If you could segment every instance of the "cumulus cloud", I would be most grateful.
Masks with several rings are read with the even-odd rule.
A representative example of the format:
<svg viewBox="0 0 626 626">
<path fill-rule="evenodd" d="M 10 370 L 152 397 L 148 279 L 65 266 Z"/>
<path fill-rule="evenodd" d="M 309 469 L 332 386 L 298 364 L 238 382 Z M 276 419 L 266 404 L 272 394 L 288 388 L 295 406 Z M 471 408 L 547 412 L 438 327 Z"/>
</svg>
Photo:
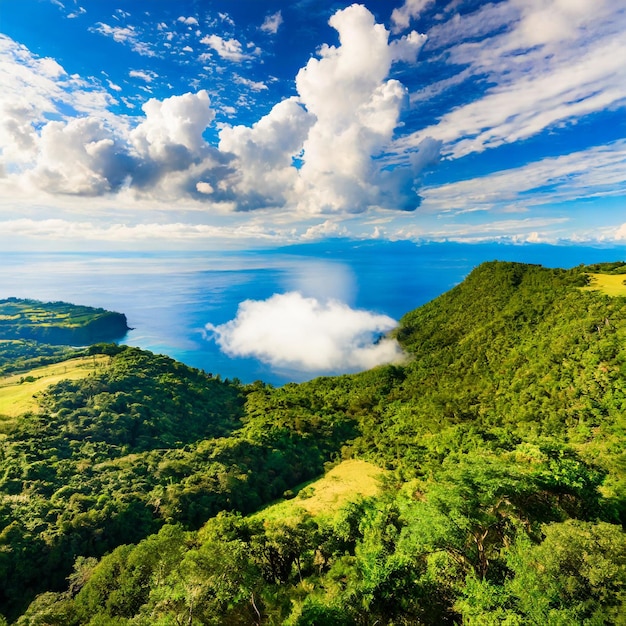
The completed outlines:
<svg viewBox="0 0 626 626">
<path fill-rule="evenodd" d="M 437 160 L 439 143 L 424 141 L 403 164 L 388 166 L 385 157 L 407 100 L 407 91 L 399 81 L 388 78 L 393 63 L 415 61 L 425 37 L 414 32 L 391 41 L 389 31 L 363 6 L 353 5 L 331 17 L 330 25 L 339 32 L 339 46 L 325 46 L 295 77 L 298 96 L 282 100 L 253 125 L 221 126 L 217 147 L 210 145 L 203 134 L 216 117 L 206 90 L 147 101 L 142 107 L 143 116 L 117 116 L 109 110 L 116 102 L 108 91 L 82 88 L 53 59 L 37 59 L 23 48 L 15 51 L 13 82 L 7 80 L 9 97 L 1 98 L 4 170 L 26 187 L 37 187 L 50 193 L 93 196 L 131 191 L 145 197 L 174 200 L 182 197 L 242 210 L 283 207 L 300 214 L 358 213 L 374 207 L 414 210 L 420 202 L 417 192 L 420 170 Z M 209 35 L 201 40 L 224 58 L 239 62 L 257 53 L 253 43 L 245 52 L 240 41 Z M 100 22 L 94 29 L 129 46 L 140 39 L 133 26 L 109 26 Z M 32 67 L 32 90 L 20 89 L 26 57 Z M 158 77 L 150 71 L 132 69 L 128 75 L 149 84 Z M 267 85 L 236 76 L 234 80 L 253 91 L 267 90 Z M 79 115 L 67 115 L 69 101 Z M 120 87 L 107 80 L 112 91 Z"/>
<path fill-rule="evenodd" d="M 401 111 L 407 100 L 407 91 L 399 81 L 387 78 L 393 62 L 400 60 L 415 60 L 425 38 L 412 32 L 395 45 L 389 45 L 389 32 L 380 24 L 376 24 L 373 15 L 363 6 L 353 5 L 334 14 L 328 23 L 338 31 L 341 46 L 322 46 L 319 59 L 313 58 L 297 73 L 296 84 L 302 102 L 316 120 L 303 146 L 302 165 L 296 190 L 300 208 L 313 213 L 338 211 L 361 212 L 372 206 L 384 204 L 383 196 L 389 191 L 388 181 L 374 158 L 388 146 L 399 123 Z M 402 208 L 415 208 L 408 197 Z M 404 177 L 414 178 L 418 172 L 404 172 Z"/>
<path fill-rule="evenodd" d="M 28 173 L 32 184 L 51 193 L 86 195 L 102 195 L 120 187 L 127 175 L 131 160 L 127 154 L 120 159 L 120 154 L 124 149 L 101 120 L 87 117 L 74 119 L 66 124 L 62 122 L 50 122 L 43 128 L 38 142 L 39 152 L 36 166 Z"/>
<path fill-rule="evenodd" d="M 223 166 L 228 157 L 222 157 L 203 140 L 202 133 L 215 117 L 207 92 L 203 90 L 195 94 L 190 93 L 161 100 L 150 99 L 142 107 L 144 116 L 139 123 L 128 119 L 112 117 L 108 120 L 94 115 L 71 118 L 67 121 L 45 121 L 37 133 L 32 122 L 39 117 L 31 106 L 17 104 L 8 109 L 0 131 L 6 138 L 2 151 L 3 158 L 10 158 L 13 167 L 10 176 L 25 188 L 37 188 L 49 194 L 96 196 L 118 192 L 127 189 L 157 197 L 179 197 L 183 194 L 199 197 L 206 194 L 206 186 L 195 187 L 198 182 L 208 185 L 212 170 Z"/>
<path fill-rule="evenodd" d="M 215 190 L 211 184 L 207 182 L 203 181 L 199 181 L 196 185 L 196 190 L 200 193 L 207 195 L 213 194 Z"/>
<path fill-rule="evenodd" d="M 323 222 L 309 227 L 304 233 L 302 237 L 306 240 L 311 240 L 324 239 L 330 237 L 339 237 L 348 236 L 348 230 L 343 226 L 329 219 L 328 219 Z"/>
<path fill-rule="evenodd" d="M 294 97 L 279 103 L 265 116 L 251 127 L 244 126 L 226 127 L 220 133 L 219 149 L 237 156 L 237 173 L 228 181 L 237 194 L 239 209 L 253 209 L 268 205 L 283 206 L 287 199 L 287 195 L 296 183 L 298 174 L 292 163 L 292 156 L 299 151 L 314 120 L 303 108 Z"/>
<path fill-rule="evenodd" d="M 208 46 L 216 52 L 221 58 L 235 62 L 240 62 L 254 57 L 253 55 L 244 52 L 241 42 L 233 38 L 231 39 L 225 39 L 215 34 L 204 36 L 200 41 L 200 42 Z"/>
<path fill-rule="evenodd" d="M 156 161 L 172 163 L 173 168 L 181 168 L 203 152 L 207 145 L 202 136 L 204 129 L 211 123 L 215 116 L 207 90 L 202 90 L 195 94 L 189 93 L 179 96 L 173 96 L 164 100 L 151 99 L 142 106 L 146 118 L 131 132 L 130 139 L 140 154 L 147 154 Z M 173 158 L 183 159 L 177 166 Z M 181 153 L 186 150 L 186 156 Z"/>
<path fill-rule="evenodd" d="M 299 97 L 280 102 L 271 112 L 251 127 L 238 126 L 221 130 L 219 149 L 234 155 L 237 173 L 230 181 L 240 210 L 268 206 L 291 206 L 304 213 L 362 212 L 373 206 L 413 210 L 420 205 L 415 190 L 419 172 L 434 161 L 431 148 L 441 144 L 425 142 L 416 156 L 392 171 L 377 159 L 390 143 L 407 99 L 406 89 L 399 81 L 386 79 L 394 62 L 414 62 L 425 38 L 414 32 L 392 42 L 384 25 L 376 24 L 372 14 L 364 6 L 354 5 L 333 15 L 329 24 L 339 32 L 340 46 L 323 46 L 318 57 L 311 59 L 295 78 Z"/>
<path fill-rule="evenodd" d="M 177 21 L 186 25 L 191 26 L 198 26 L 198 20 L 194 17 L 190 16 L 190 17 L 181 16 L 177 18 Z"/>
<path fill-rule="evenodd" d="M 246 78 L 239 75 L 233 75 L 233 82 L 244 86 L 254 92 L 259 92 L 268 90 L 267 86 L 264 82 L 256 81 L 251 80 Z"/>
<path fill-rule="evenodd" d="M 334 300 L 324 302 L 313 298 L 308 298 L 296 292 L 275 295 L 264 301 L 247 300 L 241 303 L 236 318 L 222 325 L 208 324 L 206 328 L 223 351 L 230 356 L 254 357 L 277 368 L 287 368 L 305 372 L 345 372 L 366 369 L 385 363 L 402 361 L 403 354 L 397 342 L 382 336 L 397 324 L 392 318 L 366 311 L 353 309 L 342 303 Z"/>
</svg>

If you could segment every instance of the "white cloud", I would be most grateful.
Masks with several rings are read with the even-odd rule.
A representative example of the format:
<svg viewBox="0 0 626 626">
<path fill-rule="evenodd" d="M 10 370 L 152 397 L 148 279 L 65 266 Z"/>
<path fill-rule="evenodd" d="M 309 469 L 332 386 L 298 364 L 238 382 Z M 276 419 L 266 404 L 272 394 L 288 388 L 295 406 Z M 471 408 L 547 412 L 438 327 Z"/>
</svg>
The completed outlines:
<svg viewBox="0 0 626 626">
<path fill-rule="evenodd" d="M 270 232 L 262 226 L 248 223 L 236 225 L 222 225 L 194 224 L 177 222 L 173 223 L 143 223 L 131 225 L 117 223 L 107 224 L 61 219 L 43 219 L 22 218 L 18 219 L 0 221 L 0 239 L 5 247 L 17 238 L 30 239 L 41 242 L 48 240 L 53 241 L 98 241 L 124 244 L 158 240 L 170 243 L 185 242 L 192 240 L 205 240 L 210 243 L 219 240 L 246 241 L 250 243 L 264 243 L 276 241 L 285 241 L 285 235 Z"/>
<path fill-rule="evenodd" d="M 500 171 L 481 177 L 422 189 L 424 210 L 444 211 L 493 210 L 505 207 L 523 209 L 533 206 L 569 201 L 582 197 L 605 197 L 626 194 L 626 182 L 624 176 L 626 169 L 626 140 L 563 155 L 542 159 L 524 166 Z"/>
<path fill-rule="evenodd" d="M 233 62 L 239 62 L 253 58 L 254 56 L 243 52 L 242 43 L 235 39 L 226 39 L 214 34 L 205 36 L 201 39 L 201 43 L 205 44 L 215 51 L 220 57 Z M 201 59 L 203 59 L 205 55 L 201 55 Z"/>
<path fill-rule="evenodd" d="M 434 0 L 405 0 L 404 4 L 400 7 L 393 10 L 391 17 L 394 33 L 400 32 L 409 27 L 411 20 L 419 17 L 423 10 L 433 3 Z"/>
<path fill-rule="evenodd" d="M 147 83 L 151 83 L 157 78 L 157 74 L 149 70 L 130 70 L 128 75 L 132 78 L 139 78 Z"/>
<path fill-rule="evenodd" d="M 67 16 L 69 19 L 73 19 L 79 17 L 79 16 L 84 14 L 87 12 L 85 8 L 81 6 L 78 9 L 68 14 Z"/>
<path fill-rule="evenodd" d="M 512 0 L 495 5 L 489 4 L 464 17 L 457 16 L 429 31 L 429 49 L 453 44 L 446 53 L 450 64 L 464 67 L 462 79 L 481 74 L 495 85 L 482 97 L 444 114 L 436 124 L 399 140 L 396 147 L 400 153 L 428 134 L 443 141 L 450 155 L 455 158 L 524 139 L 561 124 L 574 121 L 592 113 L 626 105 L 626 66 L 621 61 L 626 55 L 623 33 L 626 26 L 626 12 L 617 10 L 614 3 L 585 0 Z M 453 79 L 448 79 L 447 87 L 458 83 Z M 420 101 L 417 93 L 412 101 Z M 497 33 L 490 37 L 484 36 L 492 32 Z"/>
<path fill-rule="evenodd" d="M 121 187 L 126 177 L 130 158 L 120 159 L 120 152 L 125 152 L 124 148 L 102 121 L 91 117 L 73 119 L 67 123 L 59 122 L 50 122 L 43 127 L 38 142 L 38 152 L 36 166 L 26 174 L 31 186 L 36 186 L 50 194 L 103 195 Z"/>
<path fill-rule="evenodd" d="M 114 83 L 111 80 L 107 80 L 107 83 L 110 89 L 114 91 L 118 92 L 122 91 L 122 87 Z"/>
<path fill-rule="evenodd" d="M 296 183 L 298 173 L 292 162 L 292 158 L 300 149 L 314 120 L 295 99 L 291 98 L 280 102 L 265 116 L 251 127 L 242 126 L 226 127 L 220 133 L 219 149 L 223 152 L 231 153 L 237 157 L 237 171 L 229 181 L 238 196 L 239 209 L 252 209 L 264 206 L 283 206 Z"/>
<path fill-rule="evenodd" d="M 196 183 L 196 190 L 200 193 L 207 195 L 209 195 L 213 194 L 215 190 L 211 184 L 204 181 L 200 181 Z"/>
<path fill-rule="evenodd" d="M 112 26 L 102 22 L 98 22 L 88 30 L 113 38 L 114 41 L 130 46 L 132 50 L 143 56 L 156 56 L 150 44 L 141 40 L 140 35 L 132 25 L 126 26 Z"/>
<path fill-rule="evenodd" d="M 390 43 L 388 31 L 363 6 L 355 5 L 335 14 L 329 22 L 340 34 L 340 46 L 322 48 L 319 59 L 312 59 L 295 79 L 300 97 L 285 99 L 252 126 L 224 127 L 219 134 L 218 149 L 209 145 L 202 134 L 216 117 L 206 90 L 159 100 L 154 97 L 142 106 L 144 117 L 117 116 L 106 110 L 114 102 L 107 91 L 80 89 L 53 59 L 36 59 L 23 48 L 15 55 L 27 57 L 36 71 L 32 91 L 43 90 L 39 111 L 32 111 L 36 93 L 22 103 L 18 97 L 5 105 L 4 129 L 8 139 L 3 150 L 4 169 L 22 190 L 38 188 L 53 194 L 91 195 L 127 193 L 168 201 L 184 198 L 244 210 L 282 207 L 295 213 L 361 212 L 373 206 L 415 208 L 420 202 L 414 190 L 420 170 L 438 157 L 438 144 L 426 141 L 406 165 L 389 172 L 379 158 L 389 146 L 408 93 L 398 81 L 386 79 L 394 62 L 414 62 L 425 38 L 413 32 Z M 201 40 L 227 59 L 240 60 L 257 51 L 244 52 L 240 42 L 211 35 Z M 131 26 L 110 27 L 99 22 L 97 30 L 124 44 L 137 41 L 137 31 Z M 153 71 L 134 69 L 128 75 L 149 85 L 159 77 Z M 84 115 L 79 119 L 59 110 L 55 101 L 70 102 Z M 268 86 L 238 76 L 234 80 L 252 90 L 265 90 Z M 16 59 L 10 66 L 15 73 L 24 71 L 24 61 Z M 48 111 L 56 115 L 57 122 L 47 120 Z M 17 80 L 13 93 L 20 94 Z M 110 90 L 118 87 L 109 81 Z"/>
<path fill-rule="evenodd" d="M 306 298 L 296 291 L 283 294 L 277 294 L 264 301 L 247 300 L 240 304 L 236 318 L 219 326 L 208 324 L 207 329 L 224 352 L 231 356 L 254 357 L 277 368 L 287 368 L 309 372 L 343 372 L 367 369 L 380 364 L 401 361 L 404 354 L 395 340 L 380 337 L 397 325 L 392 318 L 366 311 L 353 309 L 340 302 L 332 300 L 323 302 L 313 298 Z"/>
<path fill-rule="evenodd" d="M 555 243 L 566 234 L 565 226 L 572 228 L 567 217 L 530 217 L 525 219 L 492 220 L 486 223 L 472 224 L 449 223 L 443 224 L 438 227 L 426 227 L 414 225 L 387 233 L 387 237 L 393 240 L 428 241 L 451 241 L 467 243 L 491 242 L 495 241 L 520 243 L 525 241 L 530 242 L 537 242 L 541 241 Z M 586 241 L 599 240 L 598 233 L 593 237 L 585 237 Z"/>
<path fill-rule="evenodd" d="M 238 75 L 233 76 L 233 82 L 244 86 L 248 88 L 254 92 L 258 92 L 268 90 L 268 88 L 266 84 L 262 82 L 254 81 Z"/>
<path fill-rule="evenodd" d="M 266 16 L 264 21 L 259 29 L 270 34 L 276 34 L 283 22 L 282 14 L 280 10 L 275 13 L 271 15 Z"/>
<path fill-rule="evenodd" d="M 402 197 L 401 208 L 415 208 L 418 202 L 412 187 L 418 172 L 409 169 L 389 175 L 383 174 L 373 159 L 389 145 L 400 119 L 400 113 L 407 99 L 406 89 L 398 80 L 386 80 L 393 61 L 415 59 L 424 41 L 422 36 L 412 32 L 397 43 L 389 44 L 389 34 L 383 25 L 375 23 L 373 15 L 361 5 L 354 5 L 334 14 L 328 23 L 339 32 L 340 47 L 322 46 L 319 59 L 312 58 L 296 77 L 296 85 L 303 104 L 316 119 L 303 146 L 302 165 L 296 190 L 299 209 L 314 213 L 340 211 L 361 212 L 369 207 L 386 203 L 384 196 L 391 193 L 395 202 Z"/>
<path fill-rule="evenodd" d="M 302 236 L 303 240 L 313 240 L 324 239 L 330 237 L 339 237 L 348 236 L 348 232 L 345 227 L 329 219 L 328 219 L 323 222 L 310 227 L 306 230 Z"/>
<path fill-rule="evenodd" d="M 178 23 L 179 22 L 190 26 L 198 26 L 199 24 L 198 20 L 194 17 L 189 17 L 181 16 L 177 18 Z"/>
<path fill-rule="evenodd" d="M 64 69 L 53 59 L 35 57 L 27 48 L 0 34 L 0 83 L 2 87 L 0 94 L 0 169 L 3 163 L 7 172 L 16 173 L 36 162 L 40 128 L 45 127 L 50 118 L 60 118 L 65 115 L 90 115 L 97 111 L 101 111 L 115 102 L 108 92 L 100 85 L 88 82 L 67 74 Z"/>
<path fill-rule="evenodd" d="M 150 162 L 161 165 L 166 170 L 183 170 L 202 159 L 208 153 L 208 146 L 201 135 L 214 118 L 215 114 L 210 105 L 210 99 L 205 89 L 195 94 L 189 93 L 179 96 L 173 96 L 162 101 L 152 98 L 142 106 L 146 118 L 134 129 L 130 132 L 129 138 L 136 151 Z"/>
<path fill-rule="evenodd" d="M 0 97 L 0 110 L 4 114 L 0 123 L 1 167 L 4 163 L 5 179 L 21 194 L 40 190 L 50 195 L 82 195 L 93 196 L 118 193 L 128 188 L 141 195 L 148 195 L 170 201 L 183 196 L 201 198 L 195 184 L 207 178 L 220 159 L 212 158 L 218 153 L 207 144 L 201 134 L 215 117 L 206 91 L 168 98 L 162 101 L 151 99 L 143 105 L 144 118 L 128 118 L 102 113 L 102 107 L 112 101 L 106 92 L 88 92 L 78 88 L 76 79 L 67 76 L 57 64 L 31 58 L 23 48 L 15 49 L 30 65 L 0 64 L 0 73 L 4 76 L 5 94 Z M 66 101 L 84 115 L 63 119 L 59 111 L 61 106 L 68 108 Z M 52 121 L 46 118 L 52 114 L 62 119 Z M 61 87 L 66 83 L 72 90 L 68 93 Z"/>
</svg>

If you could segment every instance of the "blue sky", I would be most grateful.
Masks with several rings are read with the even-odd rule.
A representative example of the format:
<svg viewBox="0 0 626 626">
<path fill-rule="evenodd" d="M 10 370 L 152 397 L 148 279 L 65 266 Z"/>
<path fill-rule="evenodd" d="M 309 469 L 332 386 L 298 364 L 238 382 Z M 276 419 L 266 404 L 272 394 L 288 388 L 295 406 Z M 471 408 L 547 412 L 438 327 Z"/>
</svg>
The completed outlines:
<svg viewBox="0 0 626 626">
<path fill-rule="evenodd" d="M 615 0 L 409 0 L 365 2 L 278 1 L 0 0 L 0 245 L 3 249 L 246 248 L 322 240 L 329 237 L 423 241 L 625 242 L 626 229 L 626 4 Z"/>
</svg>

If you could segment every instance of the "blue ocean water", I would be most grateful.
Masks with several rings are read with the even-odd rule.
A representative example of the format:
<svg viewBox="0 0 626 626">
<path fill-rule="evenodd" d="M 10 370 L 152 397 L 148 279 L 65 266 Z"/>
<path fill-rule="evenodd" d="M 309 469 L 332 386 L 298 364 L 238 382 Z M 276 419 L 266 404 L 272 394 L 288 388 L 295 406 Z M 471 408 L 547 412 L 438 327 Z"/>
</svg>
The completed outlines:
<svg viewBox="0 0 626 626">
<path fill-rule="evenodd" d="M 123 341 L 128 344 L 171 356 L 189 365 L 226 377 L 249 382 L 259 379 L 278 385 L 313 377 L 316 372 L 277 371 L 255 359 L 227 357 L 205 331 L 206 324 L 222 324 L 234 318 L 240 303 L 246 299 L 265 300 L 274 294 L 297 290 L 306 295 L 343 300 L 352 307 L 386 314 L 396 319 L 453 287 L 481 262 L 491 260 L 522 261 L 552 267 L 565 267 L 626 258 L 626 247 L 602 247 L 446 243 L 418 245 L 407 242 L 361 242 L 332 240 L 320 243 L 249 252 L 213 252 L 201 251 L 138 253 L 47 253 L 0 253 L 0 299 L 12 296 L 50 301 L 61 300 L 124 312 L 132 329 Z"/>
</svg>

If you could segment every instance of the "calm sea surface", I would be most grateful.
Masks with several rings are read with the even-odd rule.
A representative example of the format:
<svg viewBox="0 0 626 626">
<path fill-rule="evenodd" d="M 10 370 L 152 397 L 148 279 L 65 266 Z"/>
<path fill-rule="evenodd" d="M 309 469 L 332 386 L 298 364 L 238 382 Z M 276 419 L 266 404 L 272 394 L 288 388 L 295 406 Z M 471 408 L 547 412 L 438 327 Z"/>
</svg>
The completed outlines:
<svg viewBox="0 0 626 626">
<path fill-rule="evenodd" d="M 0 299 L 12 296 L 50 301 L 59 300 L 104 308 L 125 313 L 132 329 L 123 341 L 128 344 L 171 356 L 189 365 L 247 382 L 259 379 L 276 384 L 313 377 L 299 373 L 277 372 L 254 359 L 226 357 L 204 331 L 206 323 L 221 324 L 235 317 L 239 303 L 247 299 L 264 300 L 275 294 L 298 290 L 309 296 L 340 299 L 351 306 L 386 314 L 398 319 L 406 312 L 428 301 L 457 284 L 479 263 L 490 260 L 525 261 L 551 267 L 570 267 L 583 263 L 626 259 L 626 247 L 609 248 L 499 245 L 430 244 L 419 246 L 405 242 L 389 243 L 361 243 L 338 241 L 253 252 L 68 253 L 0 253 Z"/>
</svg>

